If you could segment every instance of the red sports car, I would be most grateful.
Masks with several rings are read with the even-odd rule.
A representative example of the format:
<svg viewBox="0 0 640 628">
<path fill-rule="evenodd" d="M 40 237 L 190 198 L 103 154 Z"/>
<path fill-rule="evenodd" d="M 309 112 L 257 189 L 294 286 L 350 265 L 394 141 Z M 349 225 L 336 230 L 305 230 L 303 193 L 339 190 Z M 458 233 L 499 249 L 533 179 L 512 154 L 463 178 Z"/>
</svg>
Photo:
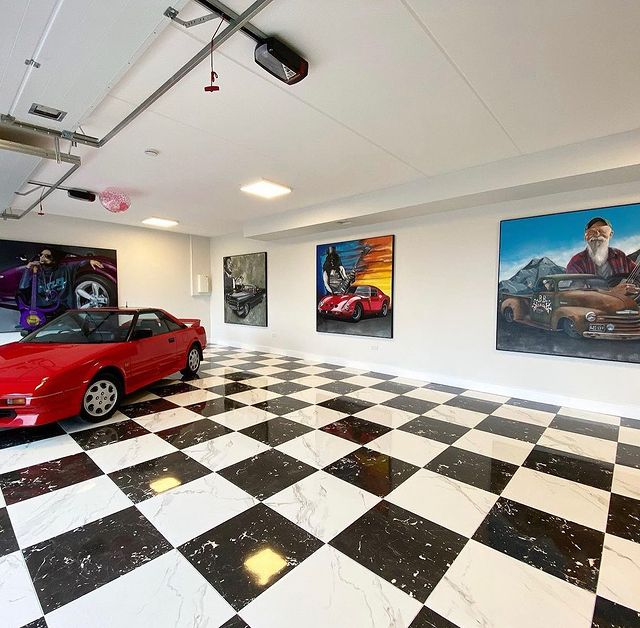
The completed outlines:
<svg viewBox="0 0 640 628">
<path fill-rule="evenodd" d="M 108 419 L 116 410 L 123 396 L 177 371 L 193 376 L 198 370 L 206 342 L 205 330 L 197 319 L 177 319 L 161 309 L 131 309 L 102 308 L 96 309 L 69 310 L 18 342 L 0 346 L 0 428 L 40 425 L 79 414 L 90 423 Z"/>
<path fill-rule="evenodd" d="M 369 285 L 351 285 L 344 294 L 335 294 L 324 297 L 318 304 L 318 311 L 320 315 L 346 319 L 356 322 L 366 315 L 373 314 L 385 317 L 389 312 L 391 299 L 376 287 Z"/>
</svg>

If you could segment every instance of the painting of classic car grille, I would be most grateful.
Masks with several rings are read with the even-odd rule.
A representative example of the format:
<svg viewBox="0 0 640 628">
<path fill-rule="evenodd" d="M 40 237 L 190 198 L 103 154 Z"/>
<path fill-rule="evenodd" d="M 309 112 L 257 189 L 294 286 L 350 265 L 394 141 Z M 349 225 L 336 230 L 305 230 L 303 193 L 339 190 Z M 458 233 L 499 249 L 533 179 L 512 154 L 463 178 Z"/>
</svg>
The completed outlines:
<svg viewBox="0 0 640 628">
<path fill-rule="evenodd" d="M 117 254 L 115 250 L 67 245 L 6 240 L 0 240 L 0 332 L 32 331 L 59 314 L 70 308 L 118 306 L 117 273 Z"/>
<path fill-rule="evenodd" d="M 502 350 L 640 363 L 640 208 L 640 204 L 631 204 L 501 221 L 497 325 L 497 349 Z"/>
<path fill-rule="evenodd" d="M 318 245 L 316 267 L 316 311 L 317 331 L 321 332 L 387 338 L 393 338 L 393 290 L 394 236 L 390 235 Z"/>
<path fill-rule="evenodd" d="M 223 257 L 224 301 L 224 319 L 226 323 L 267 327 L 267 277 L 266 252 Z"/>
</svg>

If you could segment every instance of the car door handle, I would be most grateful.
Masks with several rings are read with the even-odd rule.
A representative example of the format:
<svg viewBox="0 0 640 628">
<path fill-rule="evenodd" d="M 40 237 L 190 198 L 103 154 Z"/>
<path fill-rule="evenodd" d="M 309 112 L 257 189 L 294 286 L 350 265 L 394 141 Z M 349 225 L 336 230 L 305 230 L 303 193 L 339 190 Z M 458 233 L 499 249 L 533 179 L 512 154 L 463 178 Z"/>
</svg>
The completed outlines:
<svg viewBox="0 0 640 628">
<path fill-rule="evenodd" d="M 175 338 L 172 337 L 168 339 L 168 342 L 171 343 L 175 343 Z"/>
</svg>

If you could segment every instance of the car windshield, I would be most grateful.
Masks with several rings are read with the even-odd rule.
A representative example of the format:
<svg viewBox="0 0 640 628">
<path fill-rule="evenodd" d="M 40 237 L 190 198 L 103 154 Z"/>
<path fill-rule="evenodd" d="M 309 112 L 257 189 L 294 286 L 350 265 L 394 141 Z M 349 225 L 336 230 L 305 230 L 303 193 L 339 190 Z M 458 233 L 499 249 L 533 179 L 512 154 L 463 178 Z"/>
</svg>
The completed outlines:
<svg viewBox="0 0 640 628">
<path fill-rule="evenodd" d="M 369 294 L 369 288 L 365 286 L 352 286 L 347 290 L 347 294 L 354 294 L 364 296 L 368 296 Z"/>
<path fill-rule="evenodd" d="M 23 338 L 20 342 L 29 343 L 59 343 L 84 344 L 124 342 L 127 338 L 134 314 L 106 311 L 102 312 L 90 311 L 74 311 L 65 313 Z"/>
<path fill-rule="evenodd" d="M 560 291 L 575 290 L 608 290 L 609 286 L 605 279 L 588 277 L 586 278 L 582 278 L 562 280 L 558 281 L 558 288 Z"/>
</svg>

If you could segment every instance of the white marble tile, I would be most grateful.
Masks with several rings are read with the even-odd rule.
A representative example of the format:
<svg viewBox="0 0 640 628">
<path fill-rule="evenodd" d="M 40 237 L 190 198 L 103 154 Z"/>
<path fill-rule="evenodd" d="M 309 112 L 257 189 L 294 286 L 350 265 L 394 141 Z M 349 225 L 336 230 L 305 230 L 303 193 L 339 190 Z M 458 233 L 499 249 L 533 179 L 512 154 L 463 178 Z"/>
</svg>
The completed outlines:
<svg viewBox="0 0 640 628">
<path fill-rule="evenodd" d="M 640 501 L 640 469 L 617 464 L 615 464 L 612 487 L 612 492 L 627 496 Z"/>
<path fill-rule="evenodd" d="M 316 375 L 321 374 L 327 371 L 328 369 L 315 366 L 302 366 L 301 364 L 301 368 L 293 369 L 296 371 L 303 374 L 308 375 Z"/>
<path fill-rule="evenodd" d="M 619 441 L 623 443 L 627 443 L 636 446 L 640 447 L 640 429 L 636 429 L 627 427 L 620 427 L 619 436 Z"/>
<path fill-rule="evenodd" d="M 406 393 L 404 395 L 410 397 L 441 404 L 445 403 L 457 395 L 427 388 L 417 388 Z"/>
<path fill-rule="evenodd" d="M 238 431 L 273 418 L 277 415 L 258 408 L 247 406 L 219 414 L 212 417 L 215 422 L 219 423 L 231 429 Z"/>
<path fill-rule="evenodd" d="M 183 449 L 185 453 L 210 469 L 216 471 L 268 450 L 268 446 L 241 433 L 235 432 Z"/>
<path fill-rule="evenodd" d="M 640 612 L 640 544 L 606 533 L 597 590 L 598 594 L 608 599 Z"/>
<path fill-rule="evenodd" d="M 201 369 L 199 373 L 201 377 L 204 374 L 208 376 L 214 376 L 223 377 L 223 378 L 227 375 L 238 371 L 238 369 L 225 366 L 216 366 L 209 369 Z"/>
<path fill-rule="evenodd" d="M 502 496 L 598 530 L 605 531 L 607 524 L 607 520 L 610 496 L 609 492 L 595 488 L 559 477 L 527 468 L 521 467 L 516 472 L 503 492 Z"/>
<path fill-rule="evenodd" d="M 610 462 L 614 462 L 616 457 L 617 447 L 617 442 L 551 428 L 547 428 L 538 442 L 538 445 L 603 461 Z"/>
<path fill-rule="evenodd" d="M 508 405 L 503 405 L 493 412 L 492 414 L 499 417 L 510 419 L 526 423 L 534 424 L 545 427 L 549 426 L 555 416 L 554 413 L 531 409 L 524 408 Z"/>
<path fill-rule="evenodd" d="M 399 383 L 406 385 L 417 387 L 422 387 L 430 383 L 423 380 L 401 377 L 396 377 L 388 381 Z"/>
<path fill-rule="evenodd" d="M 317 430 L 297 437 L 275 448 L 314 467 L 320 469 L 358 449 L 360 445 L 339 437 Z"/>
<path fill-rule="evenodd" d="M 534 444 L 479 430 L 471 430 L 455 441 L 455 446 L 477 453 L 518 465 L 522 465 L 533 448 Z"/>
<path fill-rule="evenodd" d="M 427 600 L 426 605 L 456 625 L 467 627 L 478 626 L 500 628 L 539 628 L 543 627 L 590 628 L 595 599 L 593 594 L 472 540 L 467 544 Z"/>
<path fill-rule="evenodd" d="M 8 510 L 17 540 L 21 548 L 25 548 L 131 506 L 132 503 L 108 476 L 100 476 L 11 505 Z"/>
<path fill-rule="evenodd" d="M 229 367 L 233 367 L 244 364 L 246 363 L 243 360 L 235 358 L 221 360 L 217 363 L 223 366 Z"/>
<path fill-rule="evenodd" d="M 154 400 L 160 398 L 159 396 L 149 392 L 145 389 L 143 389 L 132 393 L 126 396 L 123 401 L 123 405 L 139 403 Z"/>
<path fill-rule="evenodd" d="M 185 406 L 208 401 L 221 397 L 222 396 L 204 389 L 200 389 L 198 390 L 185 392 L 165 397 L 166 400 L 180 406 Z"/>
<path fill-rule="evenodd" d="M 177 451 L 175 447 L 154 434 L 145 434 L 145 435 L 90 450 L 87 453 L 106 474 Z"/>
<path fill-rule="evenodd" d="M 340 380 L 345 383 L 350 384 L 361 386 L 369 387 L 381 383 L 385 381 L 377 378 L 363 375 L 354 375 L 354 376 Z"/>
<path fill-rule="evenodd" d="M 71 455 L 83 451 L 81 447 L 75 442 L 71 436 L 65 434 L 50 438 L 3 449 L 0 449 L 0 473 L 4 473 L 15 470 Z"/>
<path fill-rule="evenodd" d="M 392 430 L 367 444 L 368 449 L 369 448 L 421 467 L 425 465 L 430 461 L 449 447 L 449 445 L 400 430 Z"/>
<path fill-rule="evenodd" d="M 499 496 L 425 469 L 420 469 L 387 496 L 387 500 L 458 533 L 471 537 L 497 500 Z"/>
<path fill-rule="evenodd" d="M 310 388 L 288 395 L 289 396 L 308 403 L 319 404 L 330 399 L 340 396 L 338 393 L 328 391 L 315 388 Z M 294 383 L 298 383 L 296 379 Z"/>
<path fill-rule="evenodd" d="M 282 396 L 280 394 L 261 388 L 254 388 L 254 389 L 231 395 L 227 395 L 227 398 L 249 405 L 253 405 Z"/>
<path fill-rule="evenodd" d="M 60 423 L 58 424 L 69 434 L 88 429 L 95 428 L 97 424 L 87 422 L 78 416 L 58 422 Z M 127 416 L 118 411 L 117 410 L 110 419 L 100 422 L 99 426 L 104 426 L 109 425 L 123 421 L 130 420 Z"/>
<path fill-rule="evenodd" d="M 380 404 L 397 396 L 397 394 L 372 388 L 363 388 L 349 393 L 347 396 L 353 398 L 366 401 L 377 404 Z"/>
<path fill-rule="evenodd" d="M 217 474 L 211 474 L 155 496 L 139 504 L 138 508 L 169 541 L 176 547 L 246 510 L 259 502 L 252 496 Z"/>
<path fill-rule="evenodd" d="M 262 375 L 262 376 L 253 377 L 245 380 L 240 381 L 242 384 L 256 388 L 260 388 L 281 383 L 284 381 L 275 377 Z"/>
<path fill-rule="evenodd" d="M 379 498 L 323 471 L 319 471 L 289 487 L 264 501 L 270 507 L 323 541 L 328 542 L 380 501 Z"/>
<path fill-rule="evenodd" d="M 391 407 L 382 405 L 375 405 L 356 413 L 355 416 L 392 428 L 398 428 L 418 416 L 417 414 Z"/>
<path fill-rule="evenodd" d="M 255 373 L 256 375 L 275 376 L 277 377 L 277 373 L 284 372 L 282 371 L 286 370 L 279 367 L 273 366 L 263 366 L 263 367 L 251 369 L 251 372 Z"/>
<path fill-rule="evenodd" d="M 324 377 L 316 375 L 308 375 L 292 381 L 298 384 L 311 387 L 316 387 L 331 383 L 335 380 Z"/>
<path fill-rule="evenodd" d="M 288 419 L 292 420 L 304 425 L 317 429 L 325 426 L 347 416 L 346 414 L 320 406 L 309 406 L 284 415 Z"/>
<path fill-rule="evenodd" d="M 329 546 L 324 546 L 263 593 L 240 612 L 240 616 L 253 628 L 339 628 L 406 628 L 421 608 L 421 603 L 340 552 Z"/>
<path fill-rule="evenodd" d="M 566 407 L 562 407 L 558 413 L 560 415 L 577 418 L 615 425 L 620 425 L 620 417 L 611 415 L 592 412 L 584 410 L 580 410 Z"/>
<path fill-rule="evenodd" d="M 184 407 L 180 407 L 144 416 L 138 417 L 132 420 L 139 424 L 146 429 L 153 432 L 157 432 L 201 419 L 202 416 Z"/>
<path fill-rule="evenodd" d="M 461 394 L 461 396 L 470 397 L 482 400 L 499 403 L 505 403 L 511 398 L 509 397 L 503 396 L 486 392 L 480 391 L 471 390 L 467 390 Z"/>
<path fill-rule="evenodd" d="M 42 616 L 42 611 L 21 551 L 17 551 L 0 557 L 0 624 L 4 628 L 19 628 Z"/>
<path fill-rule="evenodd" d="M 424 415 L 439 420 L 467 427 L 474 427 L 488 416 L 482 413 L 452 406 L 441 405 L 431 409 Z"/>
<path fill-rule="evenodd" d="M 338 369 L 341 372 L 349 373 L 353 375 L 362 375 L 367 372 L 366 370 L 350 367 L 342 367 Z"/>
<path fill-rule="evenodd" d="M 200 379 L 194 380 L 190 380 L 188 383 L 193 386 L 202 389 L 231 383 L 235 380 L 231 380 L 224 377 L 215 375 L 215 376 L 208 375 Z"/>
<path fill-rule="evenodd" d="M 194 627 L 203 628 L 215 628 L 230 619 L 235 613 L 232 608 L 177 550 L 173 550 L 160 557 L 48 614 L 46 620 L 49 628 L 129 628 L 133 626 L 160 628 Z"/>
</svg>

